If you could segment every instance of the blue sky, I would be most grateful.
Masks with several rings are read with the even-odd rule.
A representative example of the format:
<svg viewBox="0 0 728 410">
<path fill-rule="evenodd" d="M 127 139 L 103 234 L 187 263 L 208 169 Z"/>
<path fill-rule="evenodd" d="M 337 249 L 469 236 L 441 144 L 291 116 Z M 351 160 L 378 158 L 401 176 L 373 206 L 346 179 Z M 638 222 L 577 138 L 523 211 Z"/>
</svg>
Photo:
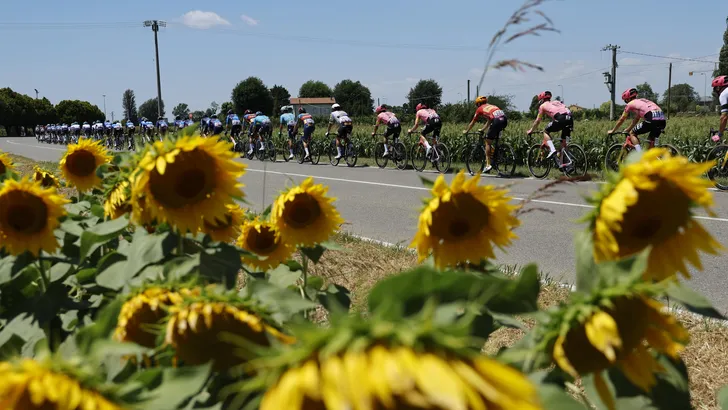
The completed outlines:
<svg viewBox="0 0 728 410">
<path fill-rule="evenodd" d="M 284 85 L 294 97 L 302 83 L 312 78 L 333 86 L 344 78 L 362 81 L 382 103 L 402 104 L 409 89 L 420 78 L 435 78 L 444 89 L 443 101 L 465 99 L 467 78 L 472 80 L 472 97 L 485 60 L 485 48 L 495 32 L 521 3 L 508 1 L 461 0 L 450 2 L 422 0 L 358 3 L 319 1 L 298 2 L 282 0 L 275 3 L 223 0 L 212 2 L 194 0 L 70 0 L 7 0 L 0 2 L 0 85 L 34 96 L 34 88 L 54 103 L 66 98 L 88 100 L 102 108 L 105 93 L 107 113 L 122 116 L 121 99 L 124 89 L 134 89 L 138 104 L 156 95 L 153 33 L 141 25 L 145 19 L 167 20 L 168 26 L 159 32 L 163 98 L 169 115 L 173 106 L 184 101 L 193 109 L 206 109 L 212 101 L 228 102 L 233 85 L 251 75 L 261 77 L 267 86 Z M 480 94 L 513 94 L 518 107 L 526 110 L 532 95 L 545 89 L 564 95 L 566 102 L 591 107 L 609 99 L 602 72 L 610 65 L 610 53 L 599 51 L 608 43 L 621 45 L 622 51 L 716 62 L 728 16 L 728 3 L 724 0 L 698 0 L 687 5 L 673 0 L 608 1 L 549 1 L 541 7 L 561 32 L 519 39 L 500 49 L 495 59 L 518 58 L 544 66 L 545 72 L 489 71 Z M 657 92 L 666 90 L 669 60 L 620 52 L 617 91 L 648 80 Z M 673 83 L 688 82 L 703 94 L 704 76 L 688 76 L 689 71 L 711 70 L 714 64 L 673 60 Z"/>
</svg>

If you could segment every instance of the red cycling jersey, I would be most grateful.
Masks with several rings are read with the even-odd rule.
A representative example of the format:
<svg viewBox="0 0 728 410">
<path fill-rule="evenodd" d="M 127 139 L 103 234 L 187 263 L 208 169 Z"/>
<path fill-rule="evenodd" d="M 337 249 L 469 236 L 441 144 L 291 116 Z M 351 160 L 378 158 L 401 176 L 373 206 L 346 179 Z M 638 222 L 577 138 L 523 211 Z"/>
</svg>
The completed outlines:
<svg viewBox="0 0 728 410">
<path fill-rule="evenodd" d="M 484 104 L 478 107 L 475 114 L 477 118 L 485 118 L 491 120 L 504 116 L 505 114 L 500 108 L 494 105 L 488 104 Z"/>
</svg>

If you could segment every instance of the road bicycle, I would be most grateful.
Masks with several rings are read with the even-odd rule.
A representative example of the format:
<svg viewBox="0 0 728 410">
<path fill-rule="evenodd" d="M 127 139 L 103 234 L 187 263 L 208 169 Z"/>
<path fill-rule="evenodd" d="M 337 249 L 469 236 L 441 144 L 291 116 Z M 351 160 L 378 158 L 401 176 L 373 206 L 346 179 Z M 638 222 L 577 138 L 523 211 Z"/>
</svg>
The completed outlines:
<svg viewBox="0 0 728 410">
<path fill-rule="evenodd" d="M 306 158 L 305 149 L 303 143 L 296 134 L 296 140 L 293 145 L 294 155 L 296 159 L 299 164 L 303 164 L 305 162 L 309 162 L 313 165 L 317 165 L 319 163 L 321 154 L 323 150 L 322 144 L 316 141 L 312 134 L 308 142 L 309 156 L 310 157 Z"/>
<path fill-rule="evenodd" d="M 565 147 L 559 146 L 554 154 L 549 159 L 550 149 L 547 143 L 548 140 L 544 137 L 541 143 L 532 145 L 529 150 L 527 156 L 527 163 L 529 171 L 534 178 L 542 179 L 548 176 L 552 167 L 559 169 L 566 177 L 578 177 L 586 175 L 588 167 L 586 155 L 582 147 L 577 144 L 568 143 Z M 543 134 L 543 131 L 537 131 L 528 135 L 529 141 L 532 134 Z"/>
<path fill-rule="evenodd" d="M 272 141 L 271 134 L 272 132 L 269 127 L 260 134 L 263 140 L 262 142 L 256 138 L 256 143 L 255 147 L 254 154 L 257 159 L 261 161 L 269 160 L 272 162 L 276 162 L 276 155 L 277 157 L 276 149 Z"/>
<path fill-rule="evenodd" d="M 336 144 L 336 137 L 332 138 L 328 148 L 329 163 L 333 166 L 338 166 L 341 159 L 344 159 L 348 167 L 353 167 L 356 165 L 358 158 L 358 153 L 359 147 L 353 139 L 350 131 L 346 136 L 340 140 L 347 142 L 343 150 L 341 157 L 337 158 L 338 151 Z M 331 134 L 327 132 L 325 135 L 328 137 Z"/>
<path fill-rule="evenodd" d="M 433 166 L 441 173 L 443 174 L 448 172 L 451 164 L 451 157 L 449 149 L 446 145 L 433 138 L 429 138 L 435 143 L 431 145 L 430 153 L 428 154 L 425 146 L 418 141 L 412 145 L 410 155 L 413 168 L 418 172 L 422 172 L 426 167 L 428 161 L 432 162 Z M 409 135 L 415 132 L 408 132 Z"/>
<path fill-rule="evenodd" d="M 388 153 L 387 157 L 384 157 L 384 142 L 378 142 L 375 146 L 374 153 L 375 161 L 380 168 L 385 168 L 391 158 L 397 169 L 404 170 L 407 166 L 407 154 L 405 145 L 399 140 L 399 137 L 394 137 L 392 142 L 387 141 L 387 147 Z M 374 135 L 374 137 L 384 137 L 384 133 L 379 133 Z"/>
<path fill-rule="evenodd" d="M 491 159 L 491 166 L 497 171 L 499 176 L 510 177 L 515 173 L 516 160 L 514 152 L 511 146 L 505 142 L 501 142 L 502 132 L 491 146 L 491 149 L 494 154 Z M 479 173 L 483 173 L 487 164 L 486 157 L 486 148 L 483 138 L 484 132 L 478 131 L 466 133 L 466 137 L 473 135 L 478 135 L 477 142 L 467 144 L 464 151 L 466 168 L 471 175 Z"/>
<path fill-rule="evenodd" d="M 711 150 L 707 157 L 707 161 L 715 161 L 714 166 L 707 171 L 708 178 L 714 183 L 715 187 L 721 190 L 728 190 L 728 146 L 721 141 L 718 135 L 718 131 L 711 128 L 709 140 L 715 143 L 719 144 Z"/>
<path fill-rule="evenodd" d="M 627 132 L 616 132 L 612 134 L 613 141 L 616 135 L 624 135 L 625 139 L 624 143 L 615 142 L 607 151 L 605 158 L 605 168 L 612 171 L 617 172 L 623 162 L 627 157 L 635 148 Z M 675 156 L 680 155 L 679 151 L 673 146 L 669 144 L 659 144 L 659 137 L 653 141 L 649 141 L 649 148 L 659 147 L 668 149 L 674 157 Z"/>
</svg>

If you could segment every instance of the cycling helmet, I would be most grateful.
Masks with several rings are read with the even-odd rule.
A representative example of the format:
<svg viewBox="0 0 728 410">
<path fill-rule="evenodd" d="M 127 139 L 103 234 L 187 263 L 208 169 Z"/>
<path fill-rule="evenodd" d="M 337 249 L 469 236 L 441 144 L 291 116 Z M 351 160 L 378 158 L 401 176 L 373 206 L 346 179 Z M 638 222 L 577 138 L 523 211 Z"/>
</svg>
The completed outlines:
<svg viewBox="0 0 728 410">
<path fill-rule="evenodd" d="M 626 102 L 630 101 L 638 96 L 638 91 L 634 88 L 630 88 L 622 93 L 622 98 L 624 102 Z"/>
<path fill-rule="evenodd" d="M 549 91 L 544 91 L 538 95 L 539 104 L 540 104 L 546 101 L 550 101 L 552 96 L 552 93 Z"/>
<path fill-rule="evenodd" d="M 163 118 L 164 117 L 160 116 L 159 115 L 158 120 L 163 120 Z"/>
<path fill-rule="evenodd" d="M 251 114 L 252 112 L 251 110 L 247 109 L 246 109 L 244 113 L 244 114 L 248 115 L 246 114 Z"/>
<path fill-rule="evenodd" d="M 713 88 L 717 88 L 728 87 L 728 76 L 723 75 L 725 76 L 720 76 L 715 78 L 712 82 L 712 86 Z"/>
<path fill-rule="evenodd" d="M 487 103 L 488 100 L 487 97 L 483 96 L 478 96 L 475 100 L 475 104 L 479 106 L 480 105 Z"/>
<path fill-rule="evenodd" d="M 331 106 L 332 111 L 334 111 L 342 108 L 341 107 L 338 103 L 336 103 Z"/>
<path fill-rule="evenodd" d="M 263 112 L 259 111 L 258 110 L 255 114 L 256 116 L 260 116 L 264 115 Z"/>
<path fill-rule="evenodd" d="M 383 105 L 379 106 L 374 111 L 378 114 L 386 111 L 386 107 Z"/>
<path fill-rule="evenodd" d="M 302 107 L 300 107 L 298 111 L 300 113 L 306 113 L 306 109 Z"/>
<path fill-rule="evenodd" d="M 428 108 L 427 105 L 423 104 L 424 103 L 419 103 L 416 107 L 416 111 L 423 110 L 421 109 L 426 109 Z"/>
<path fill-rule="evenodd" d="M 227 115 L 232 115 L 233 114 L 233 110 L 228 110 Z"/>
<path fill-rule="evenodd" d="M 211 117 L 211 118 L 216 119 L 219 117 L 215 114 L 214 113 Z"/>
</svg>

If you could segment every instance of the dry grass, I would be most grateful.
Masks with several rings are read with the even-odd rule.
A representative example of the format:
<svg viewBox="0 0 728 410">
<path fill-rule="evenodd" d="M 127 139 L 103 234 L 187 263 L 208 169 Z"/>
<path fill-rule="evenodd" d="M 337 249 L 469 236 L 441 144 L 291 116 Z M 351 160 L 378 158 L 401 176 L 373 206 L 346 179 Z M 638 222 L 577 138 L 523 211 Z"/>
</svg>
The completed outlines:
<svg viewBox="0 0 728 410">
<path fill-rule="evenodd" d="M 371 288 L 380 280 L 388 276 L 411 268 L 416 265 L 417 259 L 413 253 L 404 248 L 392 248 L 361 240 L 346 234 L 336 235 L 335 240 L 345 250 L 327 252 L 322 259 L 321 263 L 313 268 L 313 274 L 322 276 L 328 281 L 342 285 L 351 290 L 354 309 L 358 311 L 366 311 L 366 298 Z M 678 317 L 691 334 L 691 341 L 682 355 L 690 371 L 690 385 L 693 407 L 700 410 L 719 410 L 715 397 L 721 387 L 728 384 L 728 326 L 714 321 L 704 320 L 688 314 L 677 312 Z M 492 334 L 483 350 L 489 354 L 495 354 L 500 348 L 511 346 L 524 335 L 524 331 L 508 328 L 502 328 Z M 568 299 L 570 290 L 556 281 L 545 279 L 543 283 L 539 301 L 541 307 L 553 306 Z M 530 327 L 534 323 L 525 319 L 524 324 Z"/>
<path fill-rule="evenodd" d="M 37 166 L 42 168 L 49 172 L 54 174 L 58 179 L 62 181 L 61 174 L 57 162 L 45 161 L 37 161 L 24 157 L 12 154 L 9 154 L 14 164 L 15 172 L 22 176 L 33 176 L 34 172 L 34 167 Z M 75 189 L 67 187 L 61 187 L 57 191 L 64 196 L 70 198 L 78 193 Z"/>
</svg>

